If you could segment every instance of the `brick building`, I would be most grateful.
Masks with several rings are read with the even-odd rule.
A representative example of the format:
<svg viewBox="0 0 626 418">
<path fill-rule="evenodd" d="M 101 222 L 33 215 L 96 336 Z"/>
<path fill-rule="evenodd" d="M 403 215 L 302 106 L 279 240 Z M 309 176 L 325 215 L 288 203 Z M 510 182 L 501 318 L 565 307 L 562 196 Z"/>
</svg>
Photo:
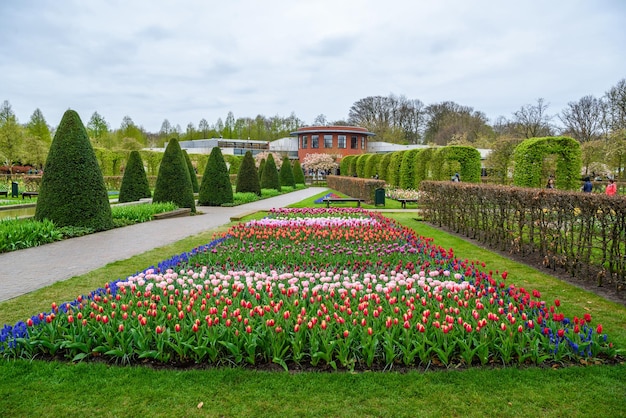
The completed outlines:
<svg viewBox="0 0 626 418">
<path fill-rule="evenodd" d="M 368 137 L 376 135 L 364 128 L 352 126 L 311 126 L 309 127 L 303 127 L 294 132 L 290 133 L 291 136 L 297 136 L 298 142 L 298 157 L 300 161 L 303 161 L 307 154 L 313 154 L 324 153 L 336 155 L 339 162 L 344 156 L 350 155 L 367 153 L 368 147 Z"/>
</svg>

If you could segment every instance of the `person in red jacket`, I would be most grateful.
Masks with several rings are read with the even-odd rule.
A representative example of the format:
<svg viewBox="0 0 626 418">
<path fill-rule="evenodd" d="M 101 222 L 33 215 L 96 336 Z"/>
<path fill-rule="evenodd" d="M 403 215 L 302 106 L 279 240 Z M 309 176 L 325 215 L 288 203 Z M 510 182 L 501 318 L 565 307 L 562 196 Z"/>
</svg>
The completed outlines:
<svg viewBox="0 0 626 418">
<path fill-rule="evenodd" d="M 606 187 L 605 192 L 606 195 L 611 196 L 615 195 L 617 191 L 617 187 L 614 180 L 613 179 L 609 179 L 609 183 Z"/>
</svg>

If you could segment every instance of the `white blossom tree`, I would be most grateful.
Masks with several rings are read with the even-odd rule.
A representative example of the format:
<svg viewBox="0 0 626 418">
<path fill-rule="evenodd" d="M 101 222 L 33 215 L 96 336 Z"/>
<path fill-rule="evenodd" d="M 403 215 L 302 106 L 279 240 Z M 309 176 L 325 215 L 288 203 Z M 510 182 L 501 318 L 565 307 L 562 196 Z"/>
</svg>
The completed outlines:
<svg viewBox="0 0 626 418">
<path fill-rule="evenodd" d="M 306 170 L 321 171 L 331 171 L 336 169 L 340 166 L 336 161 L 336 156 L 330 154 L 322 153 L 316 153 L 314 154 L 308 154 L 303 160 L 302 164 Z"/>
</svg>

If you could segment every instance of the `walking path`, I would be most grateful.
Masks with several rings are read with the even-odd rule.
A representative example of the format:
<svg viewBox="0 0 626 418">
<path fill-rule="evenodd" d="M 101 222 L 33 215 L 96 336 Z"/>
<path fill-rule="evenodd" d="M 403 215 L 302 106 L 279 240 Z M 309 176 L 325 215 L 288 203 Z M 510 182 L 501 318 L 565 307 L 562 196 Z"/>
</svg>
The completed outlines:
<svg viewBox="0 0 626 418">
<path fill-rule="evenodd" d="M 118 260 L 123 260 L 145 252 L 218 227 L 230 222 L 230 218 L 252 212 L 287 206 L 320 193 L 327 189 L 322 187 L 309 187 L 309 188 L 235 207 L 196 207 L 200 215 L 166 219 L 137 224 L 22 250 L 0 254 L 0 302 L 19 296 L 78 275 L 84 274 Z"/>
</svg>

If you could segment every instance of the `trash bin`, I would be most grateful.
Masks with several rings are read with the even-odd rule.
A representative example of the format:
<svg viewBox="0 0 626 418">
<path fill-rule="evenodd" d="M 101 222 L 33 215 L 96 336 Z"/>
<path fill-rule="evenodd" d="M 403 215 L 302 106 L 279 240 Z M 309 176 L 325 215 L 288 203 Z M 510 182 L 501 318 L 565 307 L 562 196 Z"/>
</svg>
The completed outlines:
<svg viewBox="0 0 626 418">
<path fill-rule="evenodd" d="M 18 183 L 16 182 L 12 182 L 12 197 L 14 197 L 14 198 L 19 196 L 18 185 Z"/>
<path fill-rule="evenodd" d="M 385 206 L 385 189 L 383 188 L 379 188 L 375 190 L 374 202 L 375 206 L 379 206 L 380 205 Z"/>
</svg>

